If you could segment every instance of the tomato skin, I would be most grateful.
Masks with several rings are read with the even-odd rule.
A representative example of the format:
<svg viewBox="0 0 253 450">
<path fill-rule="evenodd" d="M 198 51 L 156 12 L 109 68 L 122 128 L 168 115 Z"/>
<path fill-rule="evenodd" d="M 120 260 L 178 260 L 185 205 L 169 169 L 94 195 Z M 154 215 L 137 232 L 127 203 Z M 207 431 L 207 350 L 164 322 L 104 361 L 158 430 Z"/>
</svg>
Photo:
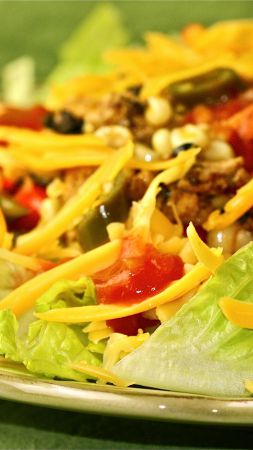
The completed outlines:
<svg viewBox="0 0 253 450">
<path fill-rule="evenodd" d="M 35 185 L 31 183 L 24 183 L 24 185 L 15 193 L 14 198 L 21 206 L 23 206 L 29 210 L 29 213 L 23 217 L 16 219 L 12 222 L 12 228 L 19 231 L 24 232 L 32 230 L 37 225 L 40 218 L 40 209 L 42 201 L 46 198 L 46 194 L 45 189 L 39 186 Z"/>
<path fill-rule="evenodd" d="M 27 109 L 23 109 L 12 107 L 6 106 L 0 113 L 0 125 L 9 126 L 13 126 L 21 128 L 27 128 L 32 129 L 38 131 L 42 130 L 43 126 L 44 120 L 47 114 L 47 110 L 41 106 L 37 106 Z"/>
<path fill-rule="evenodd" d="M 215 130 L 219 132 L 222 131 L 225 137 L 234 150 L 237 156 L 242 156 L 244 160 L 245 168 L 251 172 L 253 169 L 253 106 L 252 99 L 248 99 L 247 97 L 236 97 L 225 102 L 211 106 L 203 105 L 198 105 L 185 115 L 184 119 L 184 123 L 195 123 L 193 124 L 208 123 Z"/>
<path fill-rule="evenodd" d="M 15 192 L 16 188 L 16 181 L 14 181 L 8 178 L 3 178 L 2 183 L 2 189 L 3 191 L 8 193 L 9 194 L 13 194 Z"/>
<path fill-rule="evenodd" d="M 154 326 L 158 326 L 160 322 L 158 321 L 160 320 L 151 320 L 147 319 L 140 314 L 135 314 L 137 315 L 134 315 L 117 319 L 113 319 L 109 320 L 106 321 L 107 326 L 111 327 L 112 328 L 114 332 L 119 333 L 125 334 L 129 336 L 132 336 L 137 335 L 139 329 L 142 329 L 144 331 Z"/>
<path fill-rule="evenodd" d="M 121 256 L 114 266 L 110 266 L 110 276 L 108 270 L 104 273 L 96 274 L 93 278 L 96 286 L 99 302 L 104 303 L 131 304 L 140 302 L 151 296 L 153 296 L 165 289 L 171 282 L 182 277 L 184 272 L 184 267 L 183 262 L 179 256 L 162 254 L 151 244 L 144 244 L 141 242 L 126 239 L 124 242 Z M 142 253 L 139 252 L 142 247 Z"/>
</svg>

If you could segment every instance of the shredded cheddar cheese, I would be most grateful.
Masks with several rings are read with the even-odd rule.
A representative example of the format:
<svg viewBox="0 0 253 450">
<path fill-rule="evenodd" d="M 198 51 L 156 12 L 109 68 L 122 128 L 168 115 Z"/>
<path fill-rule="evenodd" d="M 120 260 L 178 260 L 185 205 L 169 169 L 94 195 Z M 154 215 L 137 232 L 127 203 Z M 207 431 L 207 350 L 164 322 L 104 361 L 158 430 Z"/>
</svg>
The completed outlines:
<svg viewBox="0 0 253 450">
<path fill-rule="evenodd" d="M 127 382 L 122 380 L 118 377 L 108 370 L 95 366 L 88 364 L 84 361 L 79 362 L 81 363 L 73 363 L 69 364 L 69 367 L 75 370 L 85 374 L 93 378 L 98 378 L 96 379 L 101 380 L 107 383 L 111 383 L 117 386 L 123 387 L 127 387 L 134 382 Z"/>
<path fill-rule="evenodd" d="M 156 197 L 160 189 L 160 184 L 164 183 L 168 184 L 176 181 L 185 175 L 185 174 L 194 163 L 197 155 L 200 151 L 199 147 L 198 149 L 188 150 L 187 155 L 181 152 L 175 160 L 171 160 L 171 164 L 169 168 L 156 176 L 152 181 L 142 199 L 138 203 L 134 203 L 132 213 L 133 220 L 132 229 L 133 233 L 141 234 L 144 240 L 147 240 L 150 232 L 150 222 L 156 206 Z"/>
<path fill-rule="evenodd" d="M 94 305 L 79 307 L 55 309 L 44 313 L 36 314 L 37 318 L 51 322 L 77 323 L 106 320 L 119 318 L 129 316 L 147 311 L 170 301 L 173 301 L 185 294 L 205 280 L 209 277 L 210 271 L 201 264 L 197 264 L 192 271 L 188 273 L 181 278 L 170 285 L 164 290 L 158 294 L 139 303 L 128 306 L 113 305 L 105 304 Z"/>
<path fill-rule="evenodd" d="M 50 245 L 54 241 L 73 225 L 75 219 L 81 218 L 84 213 L 97 199 L 101 193 L 102 187 L 104 183 L 113 180 L 119 172 L 125 165 L 127 161 L 131 158 L 133 150 L 133 146 L 131 142 L 127 146 L 119 150 L 114 154 L 83 183 L 74 197 L 70 199 L 54 217 L 51 221 L 40 227 L 20 237 L 17 241 L 16 252 L 24 254 L 35 254 L 46 245 Z"/>
<path fill-rule="evenodd" d="M 224 297 L 219 300 L 219 305 L 223 313 L 228 320 L 237 325 L 243 328 L 253 329 L 253 303 L 238 300 L 228 297 Z"/>
<path fill-rule="evenodd" d="M 187 236 L 194 252 L 199 261 L 212 273 L 214 273 L 219 265 L 223 262 L 222 252 L 222 248 L 218 248 L 214 249 L 209 248 L 208 245 L 203 242 L 196 231 L 194 226 L 191 222 L 187 228 Z"/>
<path fill-rule="evenodd" d="M 4 215 L 3 214 L 1 207 L 0 210 L 0 247 L 3 246 L 5 238 L 7 231 L 7 227 Z"/>
<path fill-rule="evenodd" d="M 46 267 L 50 265 L 51 264 L 46 261 L 36 258 L 18 254 L 3 248 L 0 248 L 0 259 L 11 262 L 15 264 L 36 272 L 42 271 L 43 269 L 43 265 Z"/>
<path fill-rule="evenodd" d="M 237 191 L 236 195 L 225 204 L 224 209 L 224 213 L 222 213 L 218 210 L 216 210 L 210 214 L 204 226 L 207 231 L 224 229 L 233 223 L 238 219 L 253 206 L 253 180 L 251 180 Z"/>
<path fill-rule="evenodd" d="M 103 358 L 103 368 L 107 370 L 111 370 L 114 365 L 121 359 L 125 356 L 130 353 L 137 348 L 142 344 L 150 337 L 149 333 L 140 332 L 135 336 L 128 336 L 121 333 L 113 333 L 108 340 L 104 353 Z"/>
<path fill-rule="evenodd" d="M 119 257 L 122 242 L 114 240 L 114 241 L 97 248 L 72 260 L 62 264 L 46 272 L 40 274 L 23 284 L 13 291 L 0 302 L 0 310 L 7 308 L 11 309 L 17 316 L 19 316 L 33 307 L 38 297 L 44 293 L 53 283 L 62 279 L 74 279 L 81 275 L 90 275 L 106 268 L 114 263 Z"/>
</svg>

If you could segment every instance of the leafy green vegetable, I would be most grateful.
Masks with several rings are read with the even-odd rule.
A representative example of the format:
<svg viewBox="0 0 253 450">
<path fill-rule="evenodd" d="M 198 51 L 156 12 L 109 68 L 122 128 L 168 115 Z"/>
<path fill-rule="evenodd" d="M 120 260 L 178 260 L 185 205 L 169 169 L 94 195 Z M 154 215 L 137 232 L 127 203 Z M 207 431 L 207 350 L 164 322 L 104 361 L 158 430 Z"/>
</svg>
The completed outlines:
<svg viewBox="0 0 253 450">
<path fill-rule="evenodd" d="M 64 324 L 52 323 L 36 320 L 29 325 L 26 337 L 20 336 L 17 319 L 13 313 L 9 310 L 4 310 L 0 312 L 0 354 L 14 361 L 22 362 L 30 372 L 52 378 L 56 377 L 64 379 L 70 379 L 80 381 L 84 381 L 88 378 L 83 374 L 76 372 L 69 367 L 69 363 L 84 361 L 92 365 L 100 366 L 102 358 L 99 354 L 99 348 L 89 348 L 89 341 L 83 333 L 83 340 L 81 333 L 76 329 Z"/>
<path fill-rule="evenodd" d="M 99 366 L 101 363 L 100 359 L 95 356 L 88 350 L 84 346 L 73 329 L 65 324 L 49 323 L 42 321 L 36 321 L 30 325 L 27 339 L 24 344 L 22 358 L 23 362 L 27 369 L 34 373 L 46 375 L 48 377 L 56 377 L 82 381 L 86 380 L 86 376 L 69 368 L 68 363 L 75 362 L 85 361 L 89 364 Z"/>
<path fill-rule="evenodd" d="M 93 281 L 88 277 L 83 277 L 76 281 L 67 280 L 63 280 L 59 281 L 54 284 L 37 300 L 36 305 L 36 312 L 45 312 L 51 309 L 60 308 L 70 306 L 83 306 L 96 303 L 96 296 L 95 287 Z"/>
<path fill-rule="evenodd" d="M 12 61 L 5 65 L 2 71 L 2 90 L 1 88 L 3 101 L 4 101 L 10 105 L 21 107 L 26 107 L 30 106 L 33 102 L 34 98 L 35 86 L 35 62 L 31 57 L 27 56 L 22 56 Z"/>
<path fill-rule="evenodd" d="M 20 359 L 18 355 L 18 351 L 16 337 L 18 326 L 17 320 L 13 313 L 9 310 L 2 310 L 0 313 L 0 353 L 5 355 L 18 362 Z"/>
<path fill-rule="evenodd" d="M 245 394 L 244 381 L 253 378 L 253 331 L 241 328 L 227 321 L 218 305 L 218 300 L 223 296 L 235 297 L 240 300 L 253 301 L 253 243 L 250 243 L 235 254 L 220 267 L 215 275 L 200 291 L 193 299 L 183 306 L 181 310 L 170 320 L 158 328 L 152 336 L 140 347 L 134 352 L 124 358 L 114 366 L 113 372 L 123 379 L 131 380 L 140 385 L 171 390 L 211 395 L 234 396 Z"/>
<path fill-rule="evenodd" d="M 109 49 L 114 49 L 126 45 L 129 40 L 129 34 L 123 24 L 119 9 L 114 4 L 105 3 L 97 5 L 87 17 L 82 21 L 78 27 L 61 48 L 59 52 L 59 62 L 55 69 L 51 74 L 49 78 L 49 82 L 55 81 L 60 82 L 72 77 L 87 73 L 100 73 L 106 71 L 108 65 L 102 61 L 102 56 L 103 52 Z"/>
</svg>

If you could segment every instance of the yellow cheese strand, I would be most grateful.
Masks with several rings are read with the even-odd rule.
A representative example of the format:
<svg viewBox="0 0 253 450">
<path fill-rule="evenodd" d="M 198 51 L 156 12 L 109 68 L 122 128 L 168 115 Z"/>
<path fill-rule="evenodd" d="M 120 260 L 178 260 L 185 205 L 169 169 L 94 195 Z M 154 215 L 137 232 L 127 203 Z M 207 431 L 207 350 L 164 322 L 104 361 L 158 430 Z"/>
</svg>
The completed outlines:
<svg viewBox="0 0 253 450">
<path fill-rule="evenodd" d="M 109 148 L 105 146 L 101 149 L 95 148 L 80 149 L 66 148 L 59 158 L 59 152 L 52 148 L 40 148 L 37 152 L 27 146 L 21 148 L 15 145 L 11 145 L 6 149 L 0 149 L 0 165 L 4 167 L 12 167 L 20 169 L 25 167 L 35 171 L 46 171 L 48 172 L 62 169 L 66 169 L 75 167 L 94 166 L 98 166 L 105 162 L 105 161 L 115 150 Z M 165 170 L 172 166 L 176 159 L 172 159 L 161 161 L 147 162 L 132 158 L 127 164 L 127 168 L 157 172 Z"/>
<path fill-rule="evenodd" d="M 243 328 L 253 329 L 253 304 L 249 302 L 241 301 L 228 297 L 224 297 L 219 300 L 219 305 L 223 313 L 228 320 L 237 325 Z"/>
<path fill-rule="evenodd" d="M 253 380 L 246 380 L 245 383 L 245 389 L 251 393 L 253 393 Z"/>
<path fill-rule="evenodd" d="M 7 227 L 4 215 L 1 208 L 0 209 L 0 247 L 3 246 L 5 238 L 7 231 Z"/>
<path fill-rule="evenodd" d="M 31 279 L 13 291 L 0 302 L 0 310 L 7 308 L 11 309 L 14 313 L 18 316 L 25 312 L 33 307 L 38 297 L 44 293 L 54 283 L 62 279 L 72 279 L 78 277 L 80 274 L 85 275 L 90 275 L 101 270 L 103 270 L 113 264 L 119 257 L 121 246 L 121 241 L 114 240 L 114 241 L 97 248 L 70 261 L 60 265 Z"/>
<path fill-rule="evenodd" d="M 39 156 L 26 150 L 25 148 L 21 150 L 10 148 L 9 151 L 11 156 L 20 164 L 32 170 L 42 171 L 46 171 L 48 172 L 63 169 L 88 166 L 98 166 L 104 163 L 110 155 L 114 154 L 114 151 L 105 149 L 97 150 L 90 150 L 76 151 L 72 149 L 72 154 L 63 152 L 60 156 L 55 152 L 48 151 Z"/>
<path fill-rule="evenodd" d="M 7 141 L 10 143 L 21 145 L 29 145 L 30 147 L 39 148 L 43 147 L 46 151 L 48 147 L 54 147 L 55 149 L 62 150 L 63 147 L 68 149 L 68 148 L 88 146 L 90 147 L 93 146 L 101 148 L 105 146 L 103 142 L 100 138 L 95 135 L 91 134 L 69 135 L 63 135 L 46 130 L 40 131 L 41 132 L 16 127 L 0 126 L 0 140 Z"/>
<path fill-rule="evenodd" d="M 222 213 L 218 210 L 213 211 L 209 216 L 204 226 L 207 231 L 224 229 L 233 223 L 239 218 L 253 206 L 253 179 L 250 181 L 237 191 L 236 195 L 225 204 L 224 209 L 224 213 Z"/>
<path fill-rule="evenodd" d="M 28 254 L 35 254 L 46 245 L 49 245 L 66 232 L 73 223 L 76 218 L 81 217 L 84 213 L 94 202 L 100 194 L 102 186 L 105 182 L 110 181 L 115 178 L 115 177 L 125 165 L 127 161 L 131 158 L 133 150 L 133 145 L 129 142 L 126 146 L 116 152 L 83 183 L 76 195 L 69 200 L 50 222 L 24 235 L 17 240 L 17 246 L 15 250 L 19 253 Z"/>
<path fill-rule="evenodd" d="M 214 273 L 219 265 L 223 262 L 223 258 L 221 254 L 222 252 L 222 248 L 211 249 L 203 242 L 196 231 L 194 226 L 191 222 L 186 230 L 188 238 L 194 253 L 199 261 L 212 273 Z"/>
<path fill-rule="evenodd" d="M 21 266 L 33 271 L 37 272 L 42 270 L 43 264 L 43 260 L 40 261 L 39 259 L 23 255 L 20 255 L 6 249 L 1 248 L 0 251 L 0 259 L 2 259 Z"/>
<path fill-rule="evenodd" d="M 127 382 L 122 380 L 111 372 L 105 369 L 87 364 L 84 360 L 79 363 L 73 363 L 69 364 L 69 367 L 77 371 L 98 379 L 103 381 L 107 383 L 111 383 L 117 386 L 123 387 L 127 387 L 134 382 Z"/>
<path fill-rule="evenodd" d="M 106 327 L 105 328 L 100 330 L 94 331 L 92 331 L 88 333 L 88 340 L 96 344 L 102 340 L 103 340 L 109 337 L 113 332 L 112 328 Z"/>
<path fill-rule="evenodd" d="M 223 58 L 219 58 L 210 62 L 205 62 L 186 69 L 177 70 L 172 73 L 167 74 L 163 74 L 159 76 L 154 77 L 147 81 L 143 88 L 141 92 L 141 98 L 145 100 L 149 97 L 157 95 L 160 93 L 171 84 L 177 82 L 193 78 L 208 72 L 217 68 L 229 67 L 233 66 L 233 60 L 231 56 L 227 56 Z"/>
<path fill-rule="evenodd" d="M 135 336 L 129 336 L 119 333 L 113 333 L 108 340 L 106 346 L 103 356 L 103 368 L 110 370 L 120 359 L 133 351 L 141 345 L 150 337 L 149 333 L 144 333 L 140 332 Z"/>
<path fill-rule="evenodd" d="M 133 233 L 141 233 L 143 239 L 147 240 L 150 230 L 150 222 L 156 206 L 156 197 L 159 191 L 161 182 L 166 184 L 174 182 L 184 176 L 186 173 L 194 163 L 197 155 L 200 151 L 200 148 L 196 149 L 190 150 L 188 152 L 179 154 L 178 157 L 173 160 L 169 168 L 156 176 L 152 181 L 141 200 L 133 205 L 133 223 L 132 227 Z"/>
<path fill-rule="evenodd" d="M 51 322 L 78 323 L 114 319 L 129 316 L 147 311 L 167 302 L 172 301 L 185 294 L 191 290 L 209 277 L 210 271 L 201 264 L 197 264 L 193 270 L 172 284 L 163 291 L 158 294 L 139 303 L 128 306 L 121 305 L 103 304 L 69 308 L 54 309 L 44 313 L 36 314 L 37 318 Z"/>
</svg>

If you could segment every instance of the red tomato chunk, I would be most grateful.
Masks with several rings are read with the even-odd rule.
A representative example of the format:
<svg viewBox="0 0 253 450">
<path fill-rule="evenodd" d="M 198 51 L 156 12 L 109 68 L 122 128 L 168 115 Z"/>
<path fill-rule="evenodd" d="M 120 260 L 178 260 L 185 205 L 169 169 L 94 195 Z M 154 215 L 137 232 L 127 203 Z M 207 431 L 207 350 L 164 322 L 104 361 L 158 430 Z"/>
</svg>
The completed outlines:
<svg viewBox="0 0 253 450">
<path fill-rule="evenodd" d="M 108 269 L 95 275 L 94 280 L 96 285 L 99 302 L 105 303 L 131 304 L 140 302 L 151 296 L 153 296 L 165 289 L 171 282 L 182 277 L 184 272 L 183 267 L 183 262 L 179 256 L 161 254 L 152 244 L 144 244 L 138 239 L 126 239 L 124 243 L 120 259 L 112 266 Z"/>
</svg>

